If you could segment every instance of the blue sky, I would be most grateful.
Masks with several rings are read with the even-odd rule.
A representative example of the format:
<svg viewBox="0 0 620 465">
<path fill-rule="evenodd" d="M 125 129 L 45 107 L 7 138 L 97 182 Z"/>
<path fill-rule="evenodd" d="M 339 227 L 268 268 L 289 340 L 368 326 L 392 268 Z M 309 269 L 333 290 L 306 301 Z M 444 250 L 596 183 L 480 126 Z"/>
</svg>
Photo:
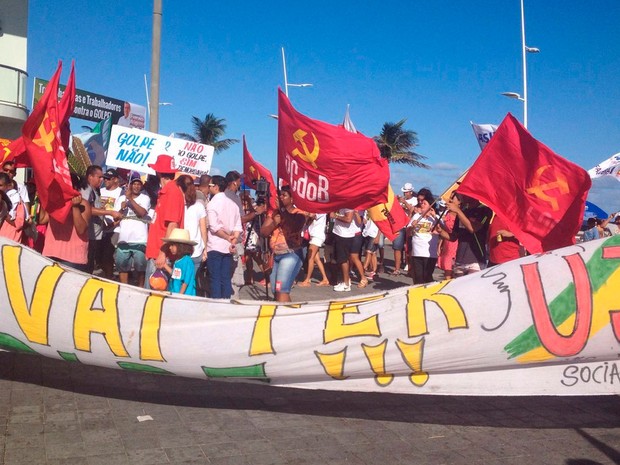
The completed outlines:
<svg viewBox="0 0 620 465">
<path fill-rule="evenodd" d="M 267 2 L 233 1 L 163 0 L 163 18 L 160 101 L 174 104 L 160 108 L 160 133 L 191 132 L 190 117 L 212 113 L 227 120 L 227 136 L 240 139 L 244 133 L 253 156 L 275 172 L 277 141 L 277 122 L 266 115 L 277 112 L 277 86 L 284 84 L 280 47 L 285 46 L 289 83 L 310 82 L 314 88 L 290 88 L 290 100 L 299 111 L 311 117 L 336 124 L 342 122 L 347 103 L 351 105 L 351 117 L 358 130 L 370 136 L 378 134 L 384 122 L 407 118 L 406 127 L 417 132 L 419 140 L 418 152 L 427 155 L 431 170 L 391 165 L 392 184 L 396 190 L 406 182 L 441 193 L 480 154 L 469 121 L 498 124 L 509 111 L 522 121 L 522 103 L 499 95 L 506 91 L 522 92 L 520 0 L 359 1 Z M 579 1 L 571 0 L 525 1 L 527 45 L 540 48 L 541 53 L 528 56 L 529 130 L 535 137 L 566 158 L 588 169 L 620 150 L 620 3 L 616 0 Z M 150 75 L 152 1 L 115 2 L 91 0 L 75 11 L 75 2 L 30 0 L 28 67 L 30 89 L 34 77 L 50 79 L 60 58 L 65 66 L 61 82 L 66 81 L 71 60 L 75 59 L 78 88 L 146 105 L 144 74 Z M 620 210 L 620 183 L 612 179 L 594 180 L 589 199 L 609 212 Z M 242 167 L 242 148 L 239 144 L 214 157 L 213 168 L 222 172 Z M 73 120 L 75 131 L 83 122 Z"/>
</svg>

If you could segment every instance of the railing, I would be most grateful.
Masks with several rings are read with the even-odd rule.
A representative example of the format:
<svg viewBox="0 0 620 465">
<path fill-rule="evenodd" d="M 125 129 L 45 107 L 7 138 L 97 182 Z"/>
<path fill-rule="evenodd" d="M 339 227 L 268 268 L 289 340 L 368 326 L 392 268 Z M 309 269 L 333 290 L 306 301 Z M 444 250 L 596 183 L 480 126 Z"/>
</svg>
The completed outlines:
<svg viewBox="0 0 620 465">
<path fill-rule="evenodd" d="M 26 101 L 26 85 L 28 73 L 22 70 L 12 67 L 6 65 L 0 64 L 0 104 L 10 105 L 27 110 Z"/>
</svg>

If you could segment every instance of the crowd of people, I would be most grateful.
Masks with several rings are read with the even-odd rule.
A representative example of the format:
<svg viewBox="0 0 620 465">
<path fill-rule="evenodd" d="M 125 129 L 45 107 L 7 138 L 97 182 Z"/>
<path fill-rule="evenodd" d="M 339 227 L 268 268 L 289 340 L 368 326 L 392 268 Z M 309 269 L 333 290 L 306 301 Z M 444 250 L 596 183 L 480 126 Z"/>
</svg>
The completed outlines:
<svg viewBox="0 0 620 465">
<path fill-rule="evenodd" d="M 66 220 L 58 221 L 42 208 L 34 182 L 17 183 L 14 161 L 5 161 L 0 172 L 0 235 L 28 246 L 66 266 L 91 274 L 96 271 L 106 278 L 146 288 L 229 300 L 243 283 L 267 286 L 277 302 L 290 302 L 292 287 L 332 286 L 335 292 L 350 292 L 353 286 L 364 288 L 386 270 L 384 263 L 385 238 L 364 210 L 342 209 L 325 215 L 296 209 L 289 186 L 280 188 L 275 211 L 268 211 L 269 198 L 252 198 L 248 190 L 241 190 L 243 179 L 237 171 L 221 175 L 194 177 L 177 173 L 172 156 L 160 155 L 151 167 L 156 175 L 145 179 L 138 173 L 125 173 L 91 164 L 82 177 L 72 174 L 73 187 L 79 194 L 72 198 L 70 212 Z M 454 192 L 448 202 L 437 199 L 427 187 L 415 191 L 412 183 L 406 183 L 397 198 L 410 220 L 391 242 L 395 263 L 388 276 L 409 275 L 414 285 L 432 282 L 437 268 L 443 271 L 443 279 L 451 279 L 520 257 L 527 253 L 505 223 L 477 200 Z M 584 241 L 620 233 L 620 216 L 612 216 L 604 220 L 589 219 Z"/>
</svg>

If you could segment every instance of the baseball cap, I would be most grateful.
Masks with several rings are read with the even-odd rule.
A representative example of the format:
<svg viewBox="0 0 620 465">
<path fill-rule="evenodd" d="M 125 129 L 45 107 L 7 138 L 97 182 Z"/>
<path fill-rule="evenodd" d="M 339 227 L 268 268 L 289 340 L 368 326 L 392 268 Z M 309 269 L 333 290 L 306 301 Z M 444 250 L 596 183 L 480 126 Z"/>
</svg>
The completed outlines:
<svg viewBox="0 0 620 465">
<path fill-rule="evenodd" d="M 117 170 L 113 169 L 107 169 L 103 175 L 103 178 L 106 179 L 110 179 L 114 177 L 119 177 Z"/>
<path fill-rule="evenodd" d="M 157 157 L 156 163 L 152 164 L 148 164 L 149 167 L 155 171 L 161 173 L 165 173 L 172 174 L 177 172 L 176 165 L 172 156 L 162 154 Z"/>
</svg>

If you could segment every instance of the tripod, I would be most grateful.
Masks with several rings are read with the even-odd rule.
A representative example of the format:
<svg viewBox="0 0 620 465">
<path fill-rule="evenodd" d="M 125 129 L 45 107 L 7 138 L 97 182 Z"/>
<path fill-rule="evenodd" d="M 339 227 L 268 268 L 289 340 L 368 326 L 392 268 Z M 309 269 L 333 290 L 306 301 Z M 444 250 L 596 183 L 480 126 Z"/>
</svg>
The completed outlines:
<svg viewBox="0 0 620 465">
<path fill-rule="evenodd" d="M 259 233 L 257 234 L 259 239 L 257 245 L 261 251 L 261 262 L 259 265 L 262 269 L 266 285 L 265 287 L 266 299 L 269 299 L 269 276 L 266 270 L 268 269 L 267 265 L 269 260 L 269 243 L 267 238 L 261 237 Z M 247 250 L 252 232 L 260 231 L 263 221 L 264 214 L 259 214 L 254 217 L 250 223 L 249 230 L 244 245 L 244 249 Z M 253 258 L 248 256 L 249 260 L 253 260 Z M 246 266 L 247 268 L 247 261 Z"/>
</svg>

